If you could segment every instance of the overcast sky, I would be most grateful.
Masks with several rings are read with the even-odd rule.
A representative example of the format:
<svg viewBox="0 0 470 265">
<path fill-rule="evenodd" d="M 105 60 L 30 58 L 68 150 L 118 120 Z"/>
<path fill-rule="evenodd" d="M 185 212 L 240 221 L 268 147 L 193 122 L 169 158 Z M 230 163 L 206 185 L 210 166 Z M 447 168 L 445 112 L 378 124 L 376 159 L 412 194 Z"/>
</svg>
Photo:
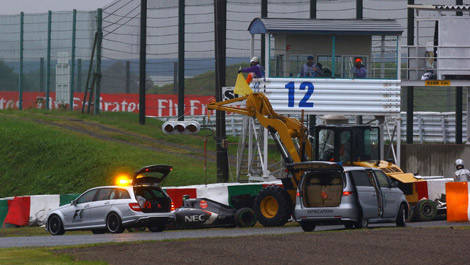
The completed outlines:
<svg viewBox="0 0 470 265">
<path fill-rule="evenodd" d="M 56 11 L 69 11 L 74 9 L 81 10 L 93 10 L 104 6 L 112 2 L 114 0 L 0 0 L 1 3 L 0 14 L 17 14 L 22 11 L 26 13 L 43 13 L 49 10 Z"/>
</svg>

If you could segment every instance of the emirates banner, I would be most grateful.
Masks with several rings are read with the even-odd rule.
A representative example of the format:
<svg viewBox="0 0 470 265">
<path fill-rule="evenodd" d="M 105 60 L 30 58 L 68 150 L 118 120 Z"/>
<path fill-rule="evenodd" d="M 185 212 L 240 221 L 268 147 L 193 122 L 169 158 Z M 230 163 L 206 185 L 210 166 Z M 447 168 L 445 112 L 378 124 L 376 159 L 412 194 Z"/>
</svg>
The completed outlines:
<svg viewBox="0 0 470 265">
<path fill-rule="evenodd" d="M 100 101 L 100 110 L 112 112 L 138 112 L 139 108 L 139 94 L 101 94 Z M 160 117 L 173 116 L 177 116 L 178 108 L 177 101 L 177 95 L 146 95 L 146 115 Z M 190 96 L 185 96 L 185 115 L 207 115 L 207 105 L 210 99 L 215 98 L 210 96 Z M 23 97 L 23 108 L 28 109 L 32 108 L 45 109 L 45 92 L 24 92 Z M 14 91 L 0 91 L 0 110 L 7 109 L 17 109 L 19 105 L 18 92 Z M 74 110 L 81 110 L 83 102 L 83 93 L 74 93 L 73 106 Z M 49 105 L 50 109 L 58 109 L 62 106 L 55 99 L 55 93 L 51 91 L 50 96 Z"/>
</svg>

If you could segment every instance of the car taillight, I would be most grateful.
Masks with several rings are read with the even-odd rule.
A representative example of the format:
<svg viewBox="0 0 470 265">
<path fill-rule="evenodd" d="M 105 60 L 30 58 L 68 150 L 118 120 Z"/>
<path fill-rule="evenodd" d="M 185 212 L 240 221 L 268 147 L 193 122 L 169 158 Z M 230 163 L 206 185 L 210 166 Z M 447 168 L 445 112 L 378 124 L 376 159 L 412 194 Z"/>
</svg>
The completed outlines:
<svg viewBox="0 0 470 265">
<path fill-rule="evenodd" d="M 353 194 L 353 192 L 351 191 L 344 191 L 343 194 L 343 196 L 348 196 Z"/>
<path fill-rule="evenodd" d="M 170 211 L 175 211 L 176 210 L 175 203 L 174 205 L 173 201 L 171 201 Z"/>
<path fill-rule="evenodd" d="M 137 203 L 129 203 L 129 206 L 131 210 L 139 212 L 142 211 L 142 210 L 139 204 Z"/>
</svg>

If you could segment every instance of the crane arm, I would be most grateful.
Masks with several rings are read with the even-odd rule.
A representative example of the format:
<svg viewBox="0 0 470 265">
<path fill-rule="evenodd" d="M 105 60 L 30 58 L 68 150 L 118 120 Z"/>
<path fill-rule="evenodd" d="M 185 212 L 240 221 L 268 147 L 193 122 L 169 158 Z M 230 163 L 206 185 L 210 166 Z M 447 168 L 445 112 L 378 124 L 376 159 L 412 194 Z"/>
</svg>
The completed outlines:
<svg viewBox="0 0 470 265">
<path fill-rule="evenodd" d="M 312 149 L 310 143 L 307 138 L 307 128 L 300 122 L 296 119 L 291 118 L 280 115 L 273 110 L 272 106 L 266 96 L 261 93 L 253 93 L 246 96 L 220 102 L 208 103 L 208 109 L 221 111 L 232 112 L 251 117 L 256 118 L 262 126 L 274 134 L 277 132 L 280 143 L 290 157 L 284 159 L 292 160 L 289 162 L 299 162 L 313 158 L 312 157 Z M 246 99 L 246 106 L 242 107 L 228 106 L 227 105 L 245 101 Z M 295 174 L 296 183 L 292 183 L 296 186 L 302 174 Z M 299 149 L 293 139 L 296 139 L 300 147 Z M 280 151 L 284 154 L 284 149 Z"/>
</svg>

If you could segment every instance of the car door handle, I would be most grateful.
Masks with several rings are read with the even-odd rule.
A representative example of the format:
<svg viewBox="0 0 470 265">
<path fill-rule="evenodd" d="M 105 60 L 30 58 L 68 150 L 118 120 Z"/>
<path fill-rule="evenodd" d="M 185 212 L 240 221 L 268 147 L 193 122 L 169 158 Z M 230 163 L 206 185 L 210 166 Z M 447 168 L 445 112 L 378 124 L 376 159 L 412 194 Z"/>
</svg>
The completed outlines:
<svg viewBox="0 0 470 265">
<path fill-rule="evenodd" d="M 110 205 L 110 202 L 105 202 L 104 205 Z"/>
<path fill-rule="evenodd" d="M 85 208 L 90 208 L 90 205 L 88 204 L 83 207 Z"/>
</svg>

